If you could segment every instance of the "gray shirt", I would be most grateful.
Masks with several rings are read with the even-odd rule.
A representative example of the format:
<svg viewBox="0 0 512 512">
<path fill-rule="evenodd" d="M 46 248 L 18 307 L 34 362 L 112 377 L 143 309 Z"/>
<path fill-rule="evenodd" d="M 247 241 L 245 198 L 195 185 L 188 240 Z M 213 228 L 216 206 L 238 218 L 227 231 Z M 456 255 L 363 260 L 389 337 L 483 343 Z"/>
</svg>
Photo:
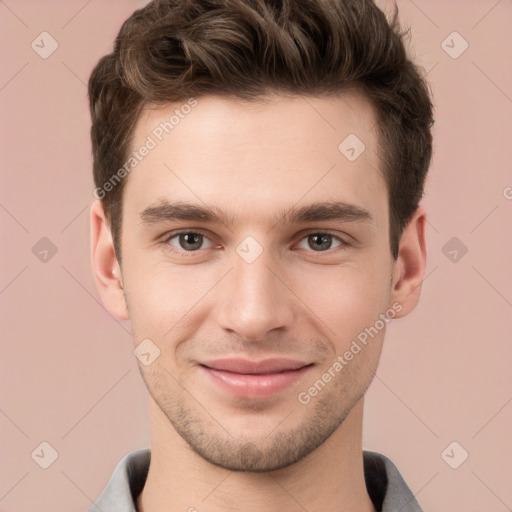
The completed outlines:
<svg viewBox="0 0 512 512">
<path fill-rule="evenodd" d="M 422 512 L 421 508 L 396 467 L 387 457 L 376 452 L 368 451 L 363 451 L 364 473 L 368 493 L 377 511 L 382 512 Z M 105 488 L 88 512 L 137 512 L 135 501 L 144 486 L 149 468 L 151 454 L 148 448 L 133 451 L 124 456 L 118 464 Z"/>
</svg>

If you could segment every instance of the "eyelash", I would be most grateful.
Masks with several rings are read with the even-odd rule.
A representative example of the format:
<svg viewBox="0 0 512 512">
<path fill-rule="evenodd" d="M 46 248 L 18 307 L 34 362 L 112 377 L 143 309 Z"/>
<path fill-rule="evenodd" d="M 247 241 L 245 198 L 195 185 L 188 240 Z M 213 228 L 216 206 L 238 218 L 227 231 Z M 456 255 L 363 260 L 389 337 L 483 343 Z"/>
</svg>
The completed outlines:
<svg viewBox="0 0 512 512">
<path fill-rule="evenodd" d="M 165 249 L 174 254 L 176 254 L 181 257 L 191 257 L 199 253 L 202 249 L 191 251 L 180 250 L 170 245 L 168 241 L 182 234 L 197 234 L 201 235 L 208 240 L 211 241 L 206 234 L 199 230 L 180 230 L 168 233 L 160 243 L 163 244 Z M 305 233 L 300 240 L 301 241 L 313 234 L 320 235 L 329 235 L 337 241 L 341 243 L 341 246 L 333 249 L 329 249 L 325 251 L 308 251 L 318 254 L 324 253 L 328 254 L 337 249 L 342 250 L 351 244 L 346 241 L 345 239 L 334 233 L 328 230 L 324 231 L 312 230 Z"/>
</svg>

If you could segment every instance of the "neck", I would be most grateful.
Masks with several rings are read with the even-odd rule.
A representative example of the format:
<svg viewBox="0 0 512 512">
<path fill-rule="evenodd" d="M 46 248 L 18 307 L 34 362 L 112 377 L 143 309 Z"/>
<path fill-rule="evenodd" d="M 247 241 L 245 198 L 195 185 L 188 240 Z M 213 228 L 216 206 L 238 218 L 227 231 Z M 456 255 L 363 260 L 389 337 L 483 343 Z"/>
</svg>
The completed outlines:
<svg viewBox="0 0 512 512">
<path fill-rule="evenodd" d="M 151 461 L 146 483 L 136 501 L 138 512 L 167 512 L 171 510 L 196 512 L 238 512 L 241 508 L 246 512 L 257 512 L 263 510 L 270 512 L 316 510 L 327 512 L 376 512 L 367 493 L 364 477 L 362 453 L 362 421 L 363 399 L 358 402 L 337 430 L 321 446 L 297 463 L 282 469 L 265 473 L 235 472 L 215 466 L 196 454 L 174 430 L 166 417 L 150 397 L 151 447 Z"/>
</svg>

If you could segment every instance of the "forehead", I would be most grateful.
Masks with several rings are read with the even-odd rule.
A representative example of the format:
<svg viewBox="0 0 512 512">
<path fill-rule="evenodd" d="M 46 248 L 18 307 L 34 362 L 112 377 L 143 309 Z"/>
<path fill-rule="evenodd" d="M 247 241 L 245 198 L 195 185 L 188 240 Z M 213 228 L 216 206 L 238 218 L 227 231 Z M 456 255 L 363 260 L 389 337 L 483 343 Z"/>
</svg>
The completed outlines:
<svg viewBox="0 0 512 512">
<path fill-rule="evenodd" d="M 378 222 L 386 223 L 387 207 L 386 186 L 381 172 L 377 149 L 378 138 L 376 116 L 370 103 L 362 96 L 352 93 L 333 97 L 269 96 L 254 103 L 215 96 L 203 96 L 191 101 L 144 109 L 134 130 L 132 151 L 139 152 L 145 146 L 151 148 L 130 171 L 124 192 L 125 211 L 141 212 L 150 205 L 165 198 L 170 201 L 185 201 L 190 203 L 214 205 L 243 222 L 268 223 L 285 207 L 327 201 L 342 201 L 375 213 Z"/>
</svg>

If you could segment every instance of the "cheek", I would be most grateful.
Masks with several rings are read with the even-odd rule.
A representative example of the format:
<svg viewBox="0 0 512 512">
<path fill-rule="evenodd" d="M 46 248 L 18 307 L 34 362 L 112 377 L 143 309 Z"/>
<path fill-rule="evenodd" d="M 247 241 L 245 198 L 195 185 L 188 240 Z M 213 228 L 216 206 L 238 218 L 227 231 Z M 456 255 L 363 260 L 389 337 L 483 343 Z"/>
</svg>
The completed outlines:
<svg viewBox="0 0 512 512">
<path fill-rule="evenodd" d="M 214 276 L 205 271 L 199 271 L 191 265 L 172 268 L 160 263 L 153 265 L 137 265 L 136 259 L 127 264 L 127 273 L 130 277 L 126 284 L 126 289 L 131 307 L 131 320 L 135 327 L 151 330 L 154 334 L 160 336 L 165 333 L 176 324 L 180 324 L 187 314 L 194 314 L 193 309 L 205 295 L 211 287 L 210 280 L 214 281 Z"/>
<path fill-rule="evenodd" d="M 366 328 L 372 326 L 379 319 L 379 315 L 385 311 L 389 298 L 388 277 L 380 266 L 365 265 L 351 266 L 327 267 L 320 272 L 303 272 L 297 278 L 293 288 L 306 306 L 317 315 L 324 325 L 322 329 L 330 339 L 339 339 L 340 346 L 336 348 L 341 350 L 346 343 L 350 341 Z"/>
</svg>

